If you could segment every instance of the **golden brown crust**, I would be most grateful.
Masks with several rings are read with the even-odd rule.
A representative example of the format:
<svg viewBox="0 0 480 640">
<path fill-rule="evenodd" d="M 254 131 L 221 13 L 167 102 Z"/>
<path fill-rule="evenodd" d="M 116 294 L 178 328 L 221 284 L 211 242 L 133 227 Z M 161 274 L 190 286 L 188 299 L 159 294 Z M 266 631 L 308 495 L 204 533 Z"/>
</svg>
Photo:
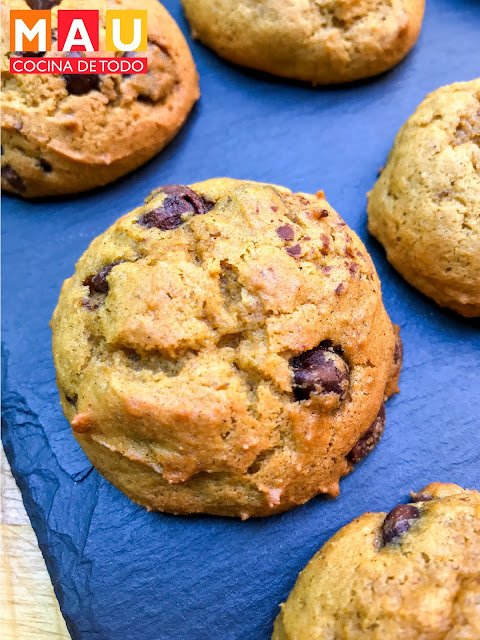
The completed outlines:
<svg viewBox="0 0 480 640">
<path fill-rule="evenodd" d="M 340 83 L 376 75 L 396 65 L 414 45 L 420 32 L 425 4 L 424 0 L 360 0 L 353 2 L 349 0 L 301 0 L 295 3 L 284 0 L 265 0 L 260 3 L 254 0 L 181 0 L 194 36 L 213 49 L 221 56 L 235 63 L 286 77 L 319 84 Z"/>
<path fill-rule="evenodd" d="M 399 638 L 403 640 L 476 640 L 480 634 L 480 494 L 474 490 L 465 490 L 456 485 L 435 483 L 412 495 L 417 497 L 415 504 L 408 507 L 417 515 L 399 536 L 386 543 L 383 534 L 386 513 L 366 513 L 340 530 L 319 550 L 299 576 L 296 584 L 275 623 L 272 640 L 323 640 L 327 638 L 341 638 L 345 640 L 381 640 Z"/>
<path fill-rule="evenodd" d="M 480 162 L 480 78 L 470 82 L 458 83 L 441 88 L 429 95 L 399 131 L 385 167 L 369 196 L 368 210 L 370 231 L 385 247 L 388 259 L 407 281 L 441 305 L 448 307 L 466 317 L 480 316 L 480 179 L 478 169 Z"/>
<path fill-rule="evenodd" d="M 183 224 L 169 231 L 146 226 L 145 219 L 166 211 L 168 194 L 160 188 L 149 197 L 146 205 L 124 216 L 94 242 L 78 262 L 75 275 L 65 282 L 52 322 L 54 355 L 63 407 L 78 440 L 96 467 L 134 500 L 148 508 L 179 513 L 204 512 L 242 517 L 266 515 L 286 510 L 320 493 L 337 496 L 339 478 L 353 468 L 346 458 L 353 446 L 375 421 L 391 378 L 396 336 L 381 300 L 380 284 L 373 265 L 362 243 L 323 198 L 257 183 L 218 179 L 190 186 L 213 209 L 201 215 L 186 214 Z M 318 347 L 325 358 L 326 371 L 339 376 L 340 383 L 299 399 L 294 388 L 294 358 Z"/>
<path fill-rule="evenodd" d="M 9 167 L 2 180 L 2 188 L 23 197 L 35 197 L 79 192 L 103 185 L 138 167 L 159 152 L 176 134 L 199 96 L 198 79 L 194 63 L 183 35 L 164 7 L 155 0 L 145 0 L 141 7 L 148 9 L 148 75 L 102 76 L 98 90 L 92 90 L 82 95 L 69 95 L 63 78 L 51 75 L 13 75 L 9 74 L 9 8 L 29 9 L 25 0 L 8 0 L 2 7 L 2 168 Z M 88 0 L 88 8 L 100 8 L 100 48 L 104 48 L 104 11 L 109 8 L 134 9 L 139 5 L 133 0 Z M 76 0 L 65 0 L 52 10 L 52 28 L 56 28 L 57 10 L 79 8 Z M 16 179 L 8 180 L 7 172 L 12 170 L 19 176 L 24 186 Z M 114 56 L 112 52 L 101 51 L 90 55 L 106 57 Z M 56 53 L 55 42 L 49 56 L 62 55 Z"/>
</svg>

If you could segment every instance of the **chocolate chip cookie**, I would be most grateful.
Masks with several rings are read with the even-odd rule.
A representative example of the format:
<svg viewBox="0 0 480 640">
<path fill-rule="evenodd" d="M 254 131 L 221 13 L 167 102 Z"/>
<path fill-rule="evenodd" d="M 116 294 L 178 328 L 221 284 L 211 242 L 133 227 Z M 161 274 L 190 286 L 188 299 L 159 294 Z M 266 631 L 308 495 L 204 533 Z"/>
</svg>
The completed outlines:
<svg viewBox="0 0 480 640">
<path fill-rule="evenodd" d="M 190 186 L 168 185 L 154 191 L 143 206 L 122 217 L 92 244 L 78 262 L 75 274 L 65 282 L 52 320 L 54 356 L 62 405 L 75 435 L 94 465 L 130 498 L 150 509 L 179 513 L 203 512 L 244 518 L 267 515 L 289 509 L 321 493 L 337 496 L 340 478 L 371 451 L 379 441 L 385 425 L 384 400 L 397 389 L 402 357 L 400 339 L 383 306 L 378 276 L 363 244 L 327 203 L 321 192 L 314 196 L 269 185 L 218 178 Z"/>
<path fill-rule="evenodd" d="M 412 496 L 412 503 L 396 506 L 390 513 L 366 513 L 336 533 L 313 558 L 301 573 L 295 586 L 276 621 L 272 640 L 318 640 L 326 638 L 349 640 L 418 640 L 422 638 L 433 640 L 477 640 L 480 636 L 480 493 L 475 490 L 465 490 L 457 485 L 434 483 Z"/>
<path fill-rule="evenodd" d="M 424 0 L 321 0 L 262 0 L 181 0 L 192 29 L 192 35 L 213 49 L 221 56 L 235 63 L 281 76 L 318 84 L 340 83 L 376 75 L 396 65 L 414 45 L 420 32 L 425 4 Z"/>
<path fill-rule="evenodd" d="M 389 260 L 408 282 L 441 305 L 451 309 L 466 317 L 480 316 L 480 78 L 472 81 L 442 87 L 428 96 L 399 131 L 385 167 L 369 196 L 368 211 L 370 232 L 384 245 Z"/>
<path fill-rule="evenodd" d="M 58 53 L 56 43 L 57 9 L 79 9 L 77 0 L 44 1 L 40 0 L 7 0 L 1 4 L 2 28 L 2 117 L 2 188 L 25 198 L 73 193 L 107 184 L 144 163 L 160 151 L 177 133 L 199 95 L 197 73 L 187 44 L 177 25 L 163 7 L 155 0 L 145 0 L 140 7 L 148 10 L 148 52 L 124 54 L 148 57 L 148 73 L 144 75 L 27 75 L 9 74 L 10 56 L 23 55 L 9 52 L 10 9 L 52 9 L 52 49 L 48 57 L 83 55 L 78 53 Z M 82 9 L 100 9 L 100 52 L 85 55 L 108 57 L 116 55 L 105 51 L 105 9 L 138 9 L 138 4 L 132 0 L 83 0 Z"/>
</svg>

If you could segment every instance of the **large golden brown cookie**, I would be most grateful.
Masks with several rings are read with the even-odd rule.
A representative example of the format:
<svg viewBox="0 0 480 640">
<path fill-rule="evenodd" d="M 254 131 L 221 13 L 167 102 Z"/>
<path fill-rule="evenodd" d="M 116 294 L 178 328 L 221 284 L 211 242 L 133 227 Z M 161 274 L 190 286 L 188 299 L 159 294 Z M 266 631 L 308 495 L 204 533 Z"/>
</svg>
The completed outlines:
<svg viewBox="0 0 480 640">
<path fill-rule="evenodd" d="M 281 0 L 181 0 L 194 35 L 223 57 L 235 63 L 286 77 L 319 84 L 339 83 L 376 75 L 396 65 L 408 52 L 416 42 L 421 26 L 425 4 L 423 0 Z"/>
<path fill-rule="evenodd" d="M 473 81 L 446 86 L 429 95 L 399 131 L 385 167 L 369 196 L 369 229 L 385 247 L 388 259 L 407 281 L 438 303 L 468 317 L 480 316 L 480 78 Z"/>
<path fill-rule="evenodd" d="M 156 190 L 142 207 L 126 215 L 94 241 L 78 263 L 75 274 L 65 282 L 53 320 L 53 348 L 62 405 L 79 442 L 96 467 L 131 498 L 150 509 L 181 513 L 203 512 L 245 517 L 268 515 L 300 504 L 320 493 L 337 496 L 339 479 L 376 446 L 385 424 L 384 399 L 396 390 L 401 363 L 401 344 L 383 306 L 378 276 L 364 246 L 323 198 L 258 183 L 219 179 L 188 186 L 172 185 Z"/>
<path fill-rule="evenodd" d="M 45 3 L 40 0 L 7 0 L 1 4 L 2 29 L 1 87 L 2 105 L 2 188 L 23 197 L 32 197 L 73 193 L 107 184 L 144 163 L 162 149 L 177 133 L 199 95 L 197 74 L 189 49 L 178 27 L 162 5 L 155 0 L 144 0 L 140 8 L 148 10 L 148 56 L 148 75 L 11 75 L 9 71 L 9 41 L 10 9 L 45 8 Z M 100 9 L 100 49 L 105 48 L 105 9 L 139 9 L 135 0 L 83 0 L 81 9 Z M 57 9 L 79 9 L 78 0 L 62 0 L 46 4 L 52 5 L 52 51 L 49 56 L 66 56 L 56 50 Z M 114 53 L 101 51 L 87 55 L 109 57 Z"/>
<path fill-rule="evenodd" d="M 434 483 L 412 496 L 412 503 L 395 507 L 390 513 L 366 513 L 336 533 L 313 558 L 301 573 L 295 586 L 276 621 L 272 640 L 421 640 L 478 640 L 480 636 L 480 494 L 476 491 L 464 490 L 456 485 Z"/>
</svg>

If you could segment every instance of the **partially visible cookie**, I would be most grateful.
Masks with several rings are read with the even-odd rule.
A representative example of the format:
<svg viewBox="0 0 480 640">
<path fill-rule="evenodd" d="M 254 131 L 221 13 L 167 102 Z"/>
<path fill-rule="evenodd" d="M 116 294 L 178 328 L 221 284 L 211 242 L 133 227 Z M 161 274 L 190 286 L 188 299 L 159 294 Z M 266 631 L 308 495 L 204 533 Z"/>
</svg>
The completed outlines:
<svg viewBox="0 0 480 640">
<path fill-rule="evenodd" d="M 144 163 L 161 150 L 177 133 L 199 95 L 197 72 L 187 44 L 177 25 L 157 0 L 144 0 L 140 7 L 148 10 L 148 53 L 148 75 L 12 75 L 9 71 L 9 59 L 17 54 L 9 52 L 10 9 L 44 8 L 45 3 L 40 0 L 7 0 L 1 4 L 2 29 L 1 87 L 2 105 L 2 188 L 26 198 L 79 192 L 107 184 Z M 105 9 L 139 9 L 135 0 L 83 0 L 82 9 L 100 9 L 100 50 L 105 48 Z M 49 4 L 52 8 L 52 50 L 47 56 L 66 56 L 56 50 L 57 13 L 59 9 L 78 9 L 78 0 L 60 0 Z M 106 57 L 113 56 L 112 52 L 102 51 L 86 55 Z"/>
<path fill-rule="evenodd" d="M 441 305 L 450 308 L 465 317 L 480 316 L 480 78 L 472 81 L 445 86 L 430 94 L 420 105 L 399 131 L 385 167 L 369 196 L 368 209 L 370 232 L 384 245 L 389 260 L 408 282 Z"/>
<path fill-rule="evenodd" d="M 185 514 L 200 512 L 240 517 L 263 516 L 285 511 L 323 492 L 333 497 L 339 494 L 339 480 L 378 445 L 386 423 L 384 401 L 396 390 L 401 364 L 401 341 L 384 308 L 377 274 L 365 247 L 322 196 L 292 192 L 282 187 L 220 178 L 189 186 L 169 185 L 157 189 L 140 208 L 126 214 L 92 243 L 63 287 L 52 321 L 54 357 L 62 405 L 78 441 L 99 471 L 135 501 L 151 509 Z"/>
<path fill-rule="evenodd" d="M 480 493 L 475 490 L 465 490 L 457 485 L 434 483 L 412 496 L 412 503 L 396 506 L 390 513 L 366 513 L 343 528 L 330 539 L 301 572 L 296 584 L 275 623 L 272 640 L 321 640 L 337 638 L 343 640 L 478 640 L 480 636 Z"/>
<path fill-rule="evenodd" d="M 213 49 L 221 56 L 235 63 L 281 76 L 319 84 L 341 83 L 375 75 L 387 70 L 397 64 L 415 44 L 420 31 L 424 10 L 425 0 L 322 0 L 298 0 L 294 2 L 286 0 L 181 0 L 194 36 Z"/>
</svg>

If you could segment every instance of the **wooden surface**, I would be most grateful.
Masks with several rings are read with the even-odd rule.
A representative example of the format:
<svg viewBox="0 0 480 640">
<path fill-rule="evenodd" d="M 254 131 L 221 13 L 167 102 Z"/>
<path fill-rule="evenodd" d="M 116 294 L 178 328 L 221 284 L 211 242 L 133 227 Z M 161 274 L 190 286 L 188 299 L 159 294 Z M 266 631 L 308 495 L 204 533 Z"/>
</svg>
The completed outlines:
<svg viewBox="0 0 480 640">
<path fill-rule="evenodd" d="M 54 593 L 35 534 L 31 526 L 22 501 L 20 492 L 12 476 L 2 446 L 1 451 L 1 540 L 2 547 L 1 572 L 1 640 L 71 640 Z"/>
</svg>

